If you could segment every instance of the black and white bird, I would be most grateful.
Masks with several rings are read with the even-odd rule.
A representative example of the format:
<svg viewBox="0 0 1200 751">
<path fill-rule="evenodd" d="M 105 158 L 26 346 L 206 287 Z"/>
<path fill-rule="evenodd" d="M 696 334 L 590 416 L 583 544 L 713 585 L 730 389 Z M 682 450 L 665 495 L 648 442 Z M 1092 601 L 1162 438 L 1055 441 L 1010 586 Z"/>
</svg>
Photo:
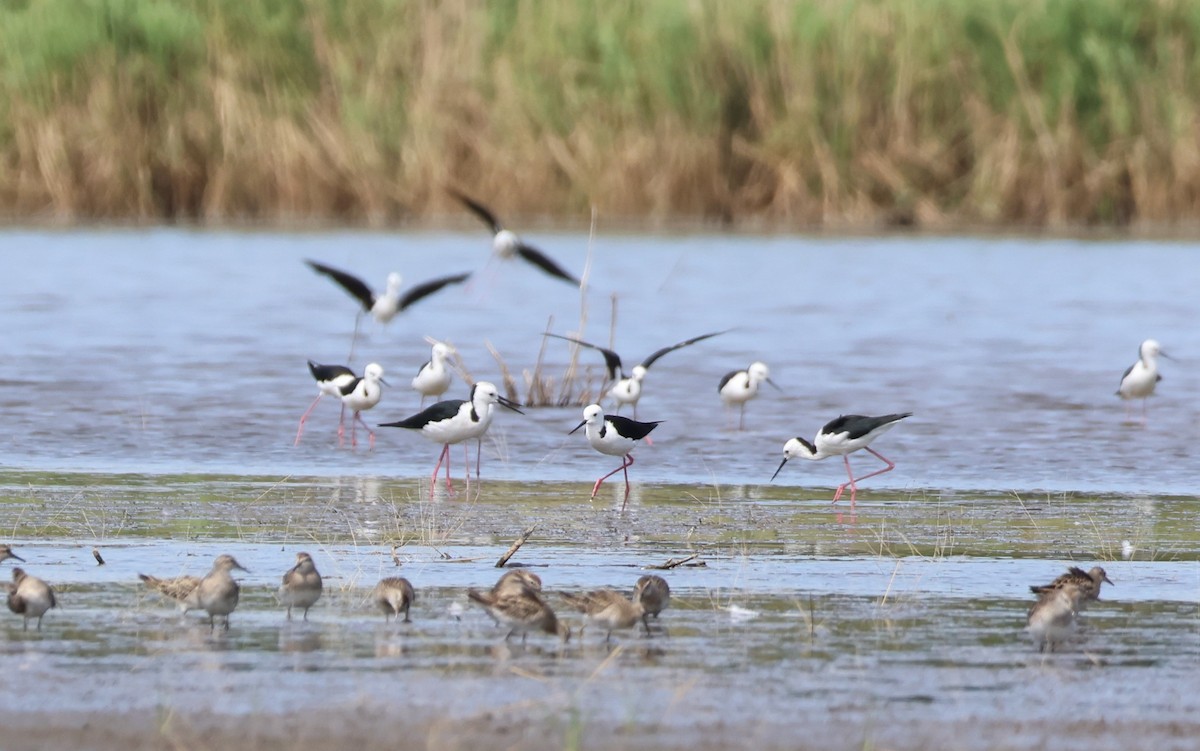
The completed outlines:
<svg viewBox="0 0 1200 751">
<path fill-rule="evenodd" d="M 432 497 L 441 463 L 446 462 L 446 486 L 449 491 L 453 491 L 450 475 L 450 446 L 473 439 L 480 441 L 492 422 L 497 404 L 522 414 L 519 405 L 501 396 L 495 385 L 489 382 L 482 381 L 472 385 L 469 400 L 449 400 L 438 402 L 426 409 L 403 420 L 381 424 L 380 427 L 396 427 L 421 431 L 422 435 L 432 441 L 444 445 L 432 477 L 430 493 Z M 479 476 L 480 464 L 477 452 L 477 477 Z M 468 463 L 467 483 L 470 479 Z"/>
<path fill-rule="evenodd" d="M 1146 339 L 1140 346 L 1138 352 L 1138 360 L 1124 372 L 1116 394 L 1125 401 L 1142 398 L 1142 422 L 1146 420 L 1146 399 L 1154 393 L 1157 384 L 1163 377 L 1158 373 L 1157 358 L 1161 356 L 1167 359 L 1173 359 L 1162 350 L 1159 342 L 1153 339 Z M 1127 416 L 1130 409 L 1127 404 Z"/>
<path fill-rule="evenodd" d="M 604 356 L 607 372 L 608 382 L 613 384 L 607 393 L 616 403 L 618 413 L 624 405 L 632 405 L 635 419 L 637 415 L 637 404 L 642 394 L 644 381 L 648 368 L 655 362 L 666 354 L 727 332 L 727 330 L 709 333 L 688 339 L 660 349 L 651 354 L 638 365 L 634 366 L 629 374 L 625 374 L 620 357 L 615 351 L 571 337 L 546 332 L 546 336 L 562 339 L 583 347 L 599 351 Z"/>
<path fill-rule="evenodd" d="M 429 397 L 438 398 L 448 390 L 452 380 L 452 369 L 448 366 L 449 358 L 453 351 L 453 347 L 441 342 L 437 342 L 432 345 L 431 359 L 422 366 L 411 382 L 412 388 L 422 395 L 420 407 L 424 407 L 425 399 Z"/>
<path fill-rule="evenodd" d="M 449 193 L 488 226 L 493 234 L 493 249 L 496 255 L 505 260 L 518 256 L 549 275 L 567 282 L 577 287 L 581 286 L 581 281 L 539 250 L 525 243 L 516 233 L 504 228 L 495 215 L 484 205 L 464 194 L 452 189 L 448 189 Z"/>
<path fill-rule="evenodd" d="M 464 283 L 471 274 L 465 273 L 436 278 L 414 286 L 402 295 L 401 290 L 403 282 L 400 274 L 393 272 L 387 276 L 385 293 L 378 295 L 360 278 L 349 273 L 312 260 L 304 261 L 317 273 L 328 276 L 360 303 L 361 309 L 356 316 L 354 333 L 351 349 L 351 360 L 362 314 L 370 314 L 379 324 L 387 324 L 398 314 L 423 299 L 450 285 Z"/>
<path fill-rule="evenodd" d="M 342 389 L 342 401 L 345 407 L 351 410 L 353 414 L 351 425 L 351 445 L 356 448 L 356 424 L 362 424 L 369 435 L 369 448 L 374 449 L 375 435 L 361 418 L 361 412 L 371 409 L 378 404 L 381 398 L 383 385 L 390 385 L 383 379 L 384 369 L 377 363 L 369 363 L 364 370 L 364 375 Z M 341 442 L 339 433 L 339 447 Z"/>
<path fill-rule="evenodd" d="M 802 437 L 792 438 L 785 443 L 783 460 L 771 478 L 772 482 L 788 461 L 796 457 L 817 461 L 832 456 L 843 456 L 849 481 L 838 486 L 832 503 L 839 501 L 847 485 L 851 490 L 851 509 L 856 501 L 856 483 L 892 470 L 895 464 L 869 447 L 870 443 L 913 413 L 901 413 L 882 416 L 843 415 L 826 424 L 811 443 Z M 847 455 L 864 448 L 887 465 L 884 469 L 855 478 Z"/>
<path fill-rule="evenodd" d="M 294 445 L 299 445 L 306 421 L 322 398 L 327 395 L 341 399 L 344 394 L 343 389 L 352 388 L 358 379 L 354 372 L 347 366 L 320 364 L 308 359 L 308 366 L 313 377 L 317 382 L 319 394 L 300 419 Z M 339 420 L 338 434 L 340 445 L 344 432 L 344 424 L 345 404 L 342 403 L 341 416 Z"/>
<path fill-rule="evenodd" d="M 586 426 L 585 434 L 591 447 L 602 454 L 623 457 L 622 465 L 615 470 L 601 477 L 595 482 L 590 497 L 594 498 L 604 480 L 619 472 L 624 472 L 625 488 L 623 510 L 629 498 L 630 490 L 627 470 L 634 462 L 631 452 L 639 440 L 646 438 L 662 421 L 642 422 L 617 415 L 606 415 L 599 404 L 591 404 L 584 409 L 584 420 L 568 434 L 572 434 Z"/>
<path fill-rule="evenodd" d="M 739 406 L 739 430 L 744 430 L 744 413 L 746 402 L 758 396 L 759 386 L 764 381 L 781 392 L 783 390 L 770 379 L 770 372 L 768 366 L 760 361 L 756 361 L 743 370 L 732 371 L 722 377 L 718 386 L 718 393 L 723 403 L 728 407 Z"/>
</svg>

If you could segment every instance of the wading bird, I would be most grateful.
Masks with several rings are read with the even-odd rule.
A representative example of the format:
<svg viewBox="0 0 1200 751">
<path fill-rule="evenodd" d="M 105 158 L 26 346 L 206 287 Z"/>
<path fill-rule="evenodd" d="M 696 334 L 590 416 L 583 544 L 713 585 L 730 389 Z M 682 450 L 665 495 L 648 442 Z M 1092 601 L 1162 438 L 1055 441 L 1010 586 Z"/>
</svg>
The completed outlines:
<svg viewBox="0 0 1200 751">
<path fill-rule="evenodd" d="M 409 615 L 410 608 L 415 600 L 415 592 L 411 584 L 405 577 L 387 577 L 378 582 L 372 592 L 372 600 L 385 616 L 385 623 L 394 615 L 399 623 L 403 615 L 402 622 L 407 623 L 411 622 Z"/>
<path fill-rule="evenodd" d="M 293 607 L 303 608 L 303 620 L 307 621 L 307 612 L 321 597 L 323 586 L 322 579 L 309 553 L 301 552 L 296 554 L 296 564 L 283 575 L 282 583 L 278 591 L 279 600 L 287 607 L 287 620 L 291 620 Z"/>
<path fill-rule="evenodd" d="M 1174 359 L 1162 351 L 1159 342 L 1153 339 L 1146 339 L 1140 346 L 1138 352 L 1138 360 L 1124 372 L 1116 394 L 1122 399 L 1128 401 L 1140 398 L 1142 402 L 1142 423 L 1146 420 L 1147 399 L 1154 393 L 1157 383 L 1163 379 L 1158 372 L 1157 357 L 1161 356 L 1167 359 Z M 1126 408 L 1127 419 L 1131 418 L 1131 408 L 1127 403 Z"/>
<path fill-rule="evenodd" d="M 384 370 L 378 363 L 370 363 L 365 368 L 363 377 L 343 387 L 342 400 L 343 404 L 352 411 L 351 432 L 351 446 L 356 448 L 356 424 L 362 424 L 369 434 L 369 449 L 374 449 L 375 435 L 361 417 L 361 412 L 371 409 L 379 403 L 382 395 L 382 385 L 389 385 L 383 378 Z M 339 447 L 341 442 L 339 433 Z"/>
<path fill-rule="evenodd" d="M 1078 587 L 1082 594 L 1078 609 L 1084 609 L 1090 602 L 1098 600 L 1102 584 L 1106 582 L 1111 585 L 1115 586 L 1102 567 L 1096 566 L 1087 571 L 1077 567 L 1070 567 L 1067 573 L 1060 575 L 1047 585 L 1030 585 L 1030 591 L 1039 595 L 1068 586 Z"/>
<path fill-rule="evenodd" d="M 324 365 L 308 360 L 308 366 L 313 377 L 317 382 L 319 394 L 300 419 L 294 446 L 299 444 L 307 420 L 322 398 L 326 395 L 336 397 L 340 403 L 344 394 L 343 389 L 348 387 L 352 388 L 357 381 L 357 377 L 350 368 L 340 365 Z M 340 446 L 344 435 L 344 423 L 345 405 L 343 401 L 339 420 L 338 435 Z"/>
<path fill-rule="evenodd" d="M 49 609 L 57 607 L 56 597 L 51 587 L 41 579 L 26 574 L 22 568 L 16 567 L 12 573 L 12 582 L 9 586 L 7 602 L 8 608 L 14 613 L 23 616 L 23 630 L 27 630 L 29 618 L 37 618 L 37 630 L 41 631 L 42 617 Z"/>
<path fill-rule="evenodd" d="M 739 430 L 744 430 L 744 412 L 746 403 L 757 396 L 760 383 L 765 382 L 769 384 L 777 390 L 782 391 L 779 386 L 771 380 L 768 366 L 764 363 L 759 361 L 751 364 L 747 369 L 734 371 L 723 376 L 718 385 L 718 393 L 723 403 L 728 407 L 739 406 Z"/>
<path fill-rule="evenodd" d="M 913 413 L 901 413 L 875 417 L 856 415 L 843 415 L 826 424 L 817 434 L 812 443 L 801 437 L 792 438 L 785 443 L 783 460 L 771 478 L 772 482 L 789 460 L 797 457 L 817 461 L 832 456 L 842 455 L 849 480 L 837 487 L 832 503 L 839 501 L 847 485 L 851 490 L 851 508 L 853 509 L 856 499 L 856 483 L 892 470 L 895 464 L 869 447 L 870 443 Z M 855 478 L 848 459 L 848 455 L 863 448 L 888 465 L 883 469 Z"/>
<path fill-rule="evenodd" d="M 481 472 L 479 454 L 482 438 L 492 422 L 497 404 L 521 414 L 520 405 L 500 396 L 496 386 L 489 382 L 482 381 L 472 385 L 469 400 L 449 400 L 438 402 L 426 409 L 403 420 L 381 424 L 380 427 L 396 427 L 420 431 L 428 440 L 444 445 L 431 480 L 430 496 L 432 497 L 441 463 L 446 462 L 446 486 L 449 492 L 453 490 L 450 474 L 450 446 L 475 438 L 480 442 L 477 451 L 477 478 Z M 465 448 L 464 453 L 465 461 L 470 462 Z M 467 483 L 470 478 L 468 462 Z"/>
<path fill-rule="evenodd" d="M 634 462 L 631 452 L 637 441 L 644 439 L 662 421 L 642 422 L 616 415 L 606 415 L 599 404 L 591 404 L 584 409 L 584 420 L 568 434 L 572 434 L 586 426 L 585 434 L 589 443 L 593 449 L 603 454 L 623 457 L 622 465 L 615 470 L 601 477 L 595 482 L 590 497 L 594 498 L 604 480 L 619 472 L 624 472 L 625 490 L 622 511 L 626 506 L 630 492 L 630 487 L 627 470 Z"/>
<path fill-rule="evenodd" d="M 420 368 L 411 383 L 413 389 L 419 392 L 422 396 L 420 407 L 424 407 L 425 399 L 429 397 L 439 398 L 448 390 L 452 380 L 452 374 L 448 362 L 453 348 L 446 344 L 439 342 L 432 344 L 431 359 Z"/>
</svg>

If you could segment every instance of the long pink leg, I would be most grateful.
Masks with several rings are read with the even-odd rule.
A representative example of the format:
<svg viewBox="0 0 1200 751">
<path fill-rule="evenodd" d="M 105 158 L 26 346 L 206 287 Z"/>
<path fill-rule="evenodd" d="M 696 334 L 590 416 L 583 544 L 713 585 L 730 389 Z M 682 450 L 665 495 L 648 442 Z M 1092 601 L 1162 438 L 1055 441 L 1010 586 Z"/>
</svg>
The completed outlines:
<svg viewBox="0 0 1200 751">
<path fill-rule="evenodd" d="M 477 440 L 477 459 L 476 476 L 478 480 L 481 476 L 481 459 L 482 437 Z"/>
<path fill-rule="evenodd" d="M 299 444 L 304 427 L 306 421 L 321 399 L 325 394 L 318 394 L 317 398 L 312 403 L 300 419 L 297 433 L 295 439 L 294 446 Z"/>
<path fill-rule="evenodd" d="M 450 455 L 450 448 L 448 443 L 445 448 L 446 468 L 446 477 L 445 481 L 448 492 L 453 492 L 453 487 L 451 478 Z"/>
<path fill-rule="evenodd" d="M 430 498 L 432 499 L 434 495 L 434 491 L 436 487 L 436 482 L 443 459 L 448 459 L 449 448 L 449 444 L 445 444 L 442 451 L 439 455 L 438 461 L 431 479 L 431 485 Z"/>
<path fill-rule="evenodd" d="M 354 441 L 354 423 L 356 422 L 363 425 L 369 436 L 369 450 L 373 450 L 375 439 L 375 434 L 369 427 L 361 417 L 361 412 L 355 412 L 352 424 L 352 446 L 356 445 Z"/>
<path fill-rule="evenodd" d="M 744 419 L 745 401 L 740 405 L 739 420 L 739 431 L 744 431 Z"/>
<path fill-rule="evenodd" d="M 839 500 L 846 485 L 851 486 L 851 507 L 853 508 L 856 498 L 856 482 L 864 480 L 890 471 L 895 468 L 895 464 L 882 455 L 869 447 L 865 447 L 866 450 L 884 462 L 887 466 L 880 470 L 855 478 L 851 471 L 848 456 L 844 456 L 847 471 L 850 478 L 849 482 L 842 485 L 838 488 L 833 501 L 834 504 Z"/>
<path fill-rule="evenodd" d="M 633 465 L 632 456 L 628 454 L 623 459 L 621 466 L 597 480 L 594 486 L 591 494 L 591 498 L 594 498 L 600 486 L 603 482 L 605 480 L 619 472 L 625 471 L 628 466 Z M 625 463 L 627 459 L 629 463 Z"/>
<path fill-rule="evenodd" d="M 628 478 L 627 468 L 633 464 L 633 458 L 631 454 L 625 456 L 629 463 L 623 463 L 622 469 L 624 474 L 625 486 L 625 492 L 622 507 L 622 511 L 625 510 L 630 494 L 630 486 Z"/>
</svg>

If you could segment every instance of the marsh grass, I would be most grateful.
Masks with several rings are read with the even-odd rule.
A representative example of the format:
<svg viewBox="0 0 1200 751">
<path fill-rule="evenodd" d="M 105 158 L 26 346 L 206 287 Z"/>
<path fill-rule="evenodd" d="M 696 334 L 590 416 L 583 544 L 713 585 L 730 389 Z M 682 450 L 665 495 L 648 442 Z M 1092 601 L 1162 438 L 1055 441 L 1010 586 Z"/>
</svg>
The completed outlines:
<svg viewBox="0 0 1200 751">
<path fill-rule="evenodd" d="M 440 186 L 466 184 L 504 215 L 583 217 L 591 205 L 610 215 L 661 223 L 678 218 L 808 226 L 1022 224 L 1038 226 L 1145 224 L 1195 218 L 1200 207 L 1199 88 L 1200 11 L 1189 0 L 1000 0 L 984 3 L 935 0 L 557 3 L 546 0 L 416 3 L 385 0 L 180 3 L 96 0 L 80 4 L 9 1 L 0 6 L 0 202 L 14 215 L 68 219 L 332 221 L 378 225 L 459 214 Z"/>
</svg>

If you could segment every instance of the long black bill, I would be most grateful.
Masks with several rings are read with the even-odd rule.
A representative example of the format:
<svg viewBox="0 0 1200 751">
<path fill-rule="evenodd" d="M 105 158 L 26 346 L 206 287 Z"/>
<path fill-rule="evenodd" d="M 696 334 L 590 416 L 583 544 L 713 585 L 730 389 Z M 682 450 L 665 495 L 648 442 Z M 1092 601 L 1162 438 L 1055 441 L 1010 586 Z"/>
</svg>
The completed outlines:
<svg viewBox="0 0 1200 751">
<path fill-rule="evenodd" d="M 771 478 L 772 482 L 782 469 L 787 462 L 789 458 L 785 457 Z"/>
<path fill-rule="evenodd" d="M 772 379 L 768 378 L 767 377 L 766 382 L 780 392 L 783 393 L 783 389 L 776 384 Z"/>
<path fill-rule="evenodd" d="M 498 403 L 511 410 L 520 414 L 526 414 L 519 409 L 521 405 L 501 396 L 498 396 Z"/>
<path fill-rule="evenodd" d="M 572 430 L 568 434 L 568 435 L 572 434 L 576 432 L 581 428 L 582 428 L 587 424 L 587 420 L 584 420 Z"/>
</svg>

